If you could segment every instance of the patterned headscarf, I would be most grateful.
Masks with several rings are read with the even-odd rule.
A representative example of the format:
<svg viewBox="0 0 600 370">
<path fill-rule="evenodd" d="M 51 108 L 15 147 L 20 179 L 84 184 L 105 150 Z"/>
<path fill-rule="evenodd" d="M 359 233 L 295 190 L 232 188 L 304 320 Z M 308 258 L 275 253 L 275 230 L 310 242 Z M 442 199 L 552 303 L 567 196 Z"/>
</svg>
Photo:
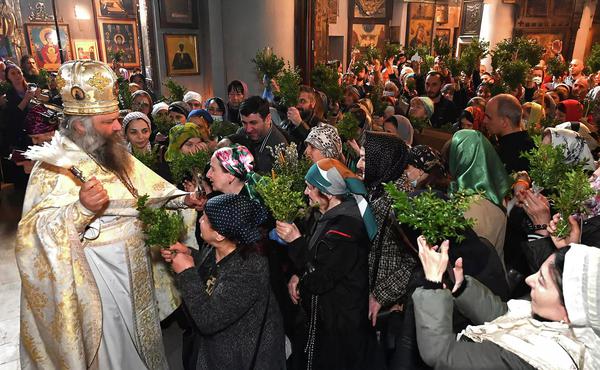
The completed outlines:
<svg viewBox="0 0 600 370">
<path fill-rule="evenodd" d="M 553 147 L 556 147 L 562 145 L 565 157 L 565 162 L 568 164 L 574 164 L 581 163 L 584 165 L 584 169 L 593 171 L 595 169 L 593 156 L 585 140 L 576 132 L 571 130 L 558 128 L 545 128 L 544 135 L 550 133 Z"/>
<path fill-rule="evenodd" d="M 364 180 L 365 184 L 368 189 L 372 199 L 377 198 L 383 191 L 383 183 L 397 180 L 403 175 L 408 159 L 408 154 L 409 148 L 405 142 L 396 135 L 389 133 L 366 131 L 365 138 L 363 146 L 365 150 L 365 167 Z"/>
<path fill-rule="evenodd" d="M 474 130 L 483 130 L 483 122 L 485 115 L 484 111 L 478 106 L 469 106 L 463 110 L 463 114 L 461 116 L 461 120 L 463 117 L 472 122 Z"/>
<path fill-rule="evenodd" d="M 367 231 L 370 240 L 373 240 L 377 232 L 377 225 L 376 220 L 366 199 L 367 191 L 362 181 L 343 164 L 337 160 L 333 159 L 323 159 L 312 165 L 304 178 L 308 183 L 318 188 L 321 192 L 332 195 L 352 195 L 355 199 Z"/>
<path fill-rule="evenodd" d="M 342 147 L 341 139 L 335 127 L 328 124 L 320 124 L 311 129 L 305 141 L 306 143 L 310 144 L 328 158 L 341 159 Z"/>
<path fill-rule="evenodd" d="M 213 156 L 217 158 L 225 170 L 232 175 L 245 182 L 249 174 L 253 172 L 253 167 L 254 157 L 246 147 L 241 145 L 235 145 L 231 147 L 224 147 L 219 149 L 214 152 Z"/>
<path fill-rule="evenodd" d="M 165 154 L 165 160 L 169 162 L 173 161 L 176 155 L 180 150 L 182 146 L 188 139 L 193 138 L 200 138 L 202 137 L 201 133 L 198 128 L 198 126 L 192 123 L 186 123 L 183 125 L 177 125 L 172 127 L 169 132 L 169 144 L 167 150 Z"/>
<path fill-rule="evenodd" d="M 244 245 L 251 245 L 257 242 L 261 239 L 261 233 L 258 226 L 267 221 L 268 214 L 265 208 L 259 203 L 251 200 L 246 196 L 234 194 L 222 194 L 209 199 L 204 208 L 204 213 L 207 217 L 213 229 L 223 236 L 232 241 L 236 241 Z"/>
<path fill-rule="evenodd" d="M 451 191 L 458 191 L 464 189 L 468 189 L 485 192 L 484 196 L 497 205 L 502 207 L 504 197 L 510 189 L 511 182 L 503 164 L 492 145 L 480 131 L 466 129 L 456 132 L 453 136 L 451 142 L 449 164 L 450 173 L 454 180 L 451 184 Z"/>
<path fill-rule="evenodd" d="M 440 153 L 436 150 L 426 145 L 418 145 L 410 148 L 408 155 L 408 164 L 409 164 L 427 173 L 431 173 L 436 168 L 440 171 L 443 176 L 447 176 L 446 170 Z"/>
</svg>

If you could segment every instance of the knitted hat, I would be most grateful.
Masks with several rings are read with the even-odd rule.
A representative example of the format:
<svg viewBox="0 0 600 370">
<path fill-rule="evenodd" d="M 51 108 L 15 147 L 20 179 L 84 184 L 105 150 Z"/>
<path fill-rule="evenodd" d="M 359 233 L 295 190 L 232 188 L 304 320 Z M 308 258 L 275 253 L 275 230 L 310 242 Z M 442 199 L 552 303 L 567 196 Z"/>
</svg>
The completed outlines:
<svg viewBox="0 0 600 370">
<path fill-rule="evenodd" d="M 223 194 L 209 199 L 204 208 L 204 213 L 207 217 L 213 229 L 223 236 L 232 241 L 238 242 L 244 245 L 251 245 L 257 242 L 261 239 L 261 234 L 258 227 L 267 220 L 268 213 L 260 203 L 250 200 L 248 197 L 236 194 Z"/>
<path fill-rule="evenodd" d="M 188 121 L 192 117 L 197 117 L 195 116 L 201 117 L 206 121 L 208 125 L 212 124 L 213 123 L 213 119 L 209 112 L 207 110 L 203 109 L 195 109 L 197 110 L 192 110 L 187 117 Z"/>
<path fill-rule="evenodd" d="M 191 107 L 186 103 L 182 101 L 178 101 L 171 103 L 168 108 L 169 112 L 175 112 L 184 115 L 187 119 L 187 117 L 191 110 Z"/>
<path fill-rule="evenodd" d="M 123 119 L 123 125 L 124 131 L 126 131 L 128 126 L 132 121 L 140 119 L 144 121 L 148 126 L 150 129 L 151 125 L 150 119 L 147 116 L 147 115 L 141 112 L 131 112 L 126 115 Z"/>
<path fill-rule="evenodd" d="M 341 159 L 342 145 L 341 139 L 335 127 L 328 124 L 321 124 L 312 128 L 305 140 L 305 142 L 310 144 L 322 153 L 326 158 Z"/>
<path fill-rule="evenodd" d="M 169 105 L 164 102 L 161 102 L 154 104 L 151 114 L 154 119 L 160 111 L 163 110 L 169 110 Z"/>
<path fill-rule="evenodd" d="M 187 103 L 192 100 L 195 100 L 201 103 L 202 103 L 202 95 L 194 91 L 189 91 L 187 92 L 186 92 L 183 98 L 183 101 Z"/>
<path fill-rule="evenodd" d="M 416 97 L 422 102 L 426 112 L 428 116 L 430 119 L 434 112 L 434 104 L 432 100 L 428 97 Z"/>
</svg>

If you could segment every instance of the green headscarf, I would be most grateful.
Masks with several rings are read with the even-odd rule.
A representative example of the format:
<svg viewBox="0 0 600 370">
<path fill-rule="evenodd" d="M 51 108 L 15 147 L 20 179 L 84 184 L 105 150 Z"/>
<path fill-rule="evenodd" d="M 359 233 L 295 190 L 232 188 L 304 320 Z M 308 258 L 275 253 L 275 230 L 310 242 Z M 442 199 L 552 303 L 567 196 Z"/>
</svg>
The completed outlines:
<svg viewBox="0 0 600 370">
<path fill-rule="evenodd" d="M 198 128 L 198 126 L 192 123 L 186 123 L 182 125 L 177 125 L 172 127 L 169 132 L 169 144 L 167 150 L 165 154 L 165 160 L 169 162 L 173 161 L 176 155 L 180 150 L 182 145 L 190 138 L 201 138 L 202 136 Z"/>
<path fill-rule="evenodd" d="M 480 131 L 472 130 L 460 130 L 453 135 L 450 148 L 449 161 L 450 173 L 454 180 L 450 186 L 450 193 L 464 189 L 469 189 L 485 192 L 485 197 L 497 205 L 503 207 L 502 203 L 505 195 L 509 191 L 511 182 L 503 164 L 495 150 L 491 144 Z"/>
</svg>

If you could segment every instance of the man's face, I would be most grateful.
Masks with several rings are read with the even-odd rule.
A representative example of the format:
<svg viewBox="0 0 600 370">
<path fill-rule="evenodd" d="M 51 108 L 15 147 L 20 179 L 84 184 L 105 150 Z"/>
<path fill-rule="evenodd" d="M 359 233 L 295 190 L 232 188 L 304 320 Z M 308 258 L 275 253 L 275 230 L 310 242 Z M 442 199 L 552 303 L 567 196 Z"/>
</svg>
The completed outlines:
<svg viewBox="0 0 600 370">
<path fill-rule="evenodd" d="M 485 111 L 485 115 L 483 123 L 491 134 L 500 134 L 502 128 L 503 122 L 502 118 L 498 116 L 497 107 L 497 102 L 493 99 L 491 99 L 486 106 Z"/>
<path fill-rule="evenodd" d="M 29 72 L 30 73 L 34 74 L 37 72 L 39 72 L 37 66 L 36 60 L 32 58 L 28 58 L 30 59 L 26 62 L 26 67 Z"/>
<path fill-rule="evenodd" d="M 569 67 L 569 71 L 572 76 L 577 76 L 581 74 L 583 70 L 584 67 L 582 62 L 581 61 L 577 59 L 573 59 L 570 64 Z"/>
<path fill-rule="evenodd" d="M 105 114 L 92 117 L 93 126 L 97 133 L 106 138 L 116 135 L 120 135 L 122 128 L 121 124 L 118 119 L 119 117 L 119 111 L 113 113 Z"/>
<path fill-rule="evenodd" d="M 271 122 L 271 117 L 269 113 L 264 119 L 257 113 L 253 113 L 247 116 L 241 115 L 242 125 L 243 123 L 243 128 L 249 138 L 253 141 L 257 141 L 264 137 L 267 133 L 270 128 Z"/>
<path fill-rule="evenodd" d="M 584 98 L 588 91 L 588 82 L 586 78 L 578 78 L 575 82 L 573 86 L 573 95 L 576 99 L 580 100 Z"/>
<path fill-rule="evenodd" d="M 298 104 L 297 102 L 296 108 L 301 112 L 299 113 L 308 112 L 312 112 L 315 106 L 315 102 L 314 97 L 312 94 L 305 92 L 301 92 L 299 95 Z"/>
<path fill-rule="evenodd" d="M 439 76 L 437 75 L 429 75 L 426 80 L 425 87 L 426 93 L 429 98 L 433 99 L 437 98 L 440 94 L 441 86 L 441 80 Z"/>
</svg>

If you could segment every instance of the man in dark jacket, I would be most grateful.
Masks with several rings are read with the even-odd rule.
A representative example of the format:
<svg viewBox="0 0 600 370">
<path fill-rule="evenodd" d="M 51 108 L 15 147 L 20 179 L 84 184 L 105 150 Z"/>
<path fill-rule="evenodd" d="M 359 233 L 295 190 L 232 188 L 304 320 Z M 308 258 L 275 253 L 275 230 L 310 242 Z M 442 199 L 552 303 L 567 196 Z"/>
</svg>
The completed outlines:
<svg viewBox="0 0 600 370">
<path fill-rule="evenodd" d="M 295 107 L 289 107 L 287 111 L 287 119 L 281 123 L 281 127 L 286 130 L 291 140 L 297 144 L 299 153 L 304 153 L 305 145 L 304 141 L 311 129 L 323 121 L 315 115 L 316 98 L 314 89 L 308 86 L 302 85 L 300 88 L 300 92 L 298 102 Z"/>
<path fill-rule="evenodd" d="M 250 150 L 254 157 L 255 161 L 254 171 L 263 174 L 270 173 L 274 160 L 270 148 L 274 150 L 277 145 L 282 144 L 289 144 L 284 135 L 271 121 L 271 115 L 269 109 L 269 103 L 264 99 L 258 96 L 252 96 L 242 102 L 239 109 L 241 119 L 243 127 L 239 129 L 237 133 L 229 136 L 224 144 L 235 143 L 246 146 Z"/>
<path fill-rule="evenodd" d="M 522 110 L 521 105 L 517 99 L 513 96 L 508 94 L 501 94 L 491 98 L 486 106 L 485 113 L 484 123 L 489 133 L 494 134 L 498 137 L 498 142 L 497 151 L 508 173 L 515 172 L 529 169 L 529 163 L 526 159 L 521 157 L 522 153 L 530 150 L 535 146 L 527 131 L 521 129 L 521 120 Z"/>
<path fill-rule="evenodd" d="M 441 93 L 443 77 L 439 72 L 428 72 L 425 82 L 425 90 L 427 95 L 434 103 L 434 112 L 430 120 L 433 127 L 438 128 L 448 123 L 454 123 L 457 118 L 457 111 L 453 102 L 443 97 Z"/>
</svg>

